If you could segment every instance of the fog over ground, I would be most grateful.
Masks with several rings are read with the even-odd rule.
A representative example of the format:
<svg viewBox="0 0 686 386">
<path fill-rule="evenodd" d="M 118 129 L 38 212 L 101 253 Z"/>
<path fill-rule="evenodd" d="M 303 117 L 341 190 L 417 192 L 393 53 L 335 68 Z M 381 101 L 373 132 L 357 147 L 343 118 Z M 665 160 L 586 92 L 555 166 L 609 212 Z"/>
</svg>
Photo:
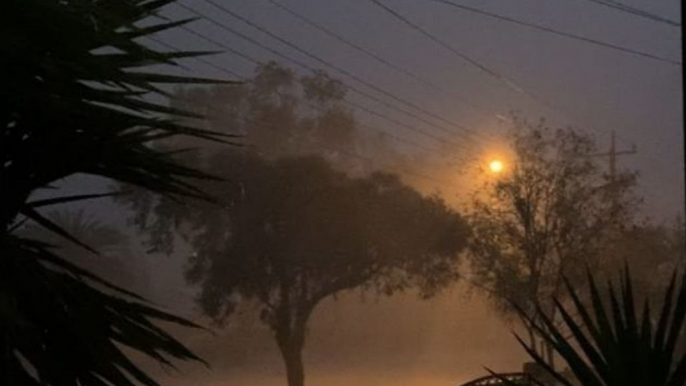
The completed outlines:
<svg viewBox="0 0 686 386">
<path fill-rule="evenodd" d="M 358 293 L 343 294 L 336 300 L 327 301 L 316 310 L 311 322 L 304 355 L 308 384 L 315 385 L 454 385 L 488 374 L 484 366 L 501 372 L 520 371 L 525 356 L 510 332 L 510 326 L 494 316 L 492 311 L 480 295 L 466 296 L 467 286 L 459 285 L 448 292 L 428 301 L 421 301 L 411 295 L 400 295 L 389 298 L 363 300 Z M 283 385 L 283 364 L 272 336 L 265 326 L 253 319 L 244 322 L 245 326 L 230 326 L 216 330 L 216 336 L 206 332 L 182 333 L 191 347 L 212 365 L 209 370 L 198 364 L 180 366 L 180 372 L 160 372 L 160 379 L 170 385 L 202 384 L 207 385 Z"/>
</svg>

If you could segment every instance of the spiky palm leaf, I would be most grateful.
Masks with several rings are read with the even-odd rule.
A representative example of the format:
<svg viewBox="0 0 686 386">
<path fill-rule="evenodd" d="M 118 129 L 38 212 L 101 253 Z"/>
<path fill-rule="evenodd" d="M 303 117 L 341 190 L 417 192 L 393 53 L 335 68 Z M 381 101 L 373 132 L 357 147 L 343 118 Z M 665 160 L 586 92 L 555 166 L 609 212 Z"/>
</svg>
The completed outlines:
<svg viewBox="0 0 686 386">
<path fill-rule="evenodd" d="M 140 71 L 147 66 L 174 64 L 176 59 L 206 54 L 202 52 L 157 52 L 140 43 L 139 39 L 180 25 L 189 21 L 168 22 L 140 27 L 140 23 L 174 0 L 5 0 L 0 6 L 0 53 L 3 79 L 0 91 L 0 294 L 0 384 L 95 385 L 128 385 L 135 381 L 148 385 L 157 384 L 123 354 L 123 349 L 133 349 L 168 364 L 168 358 L 199 359 L 152 321 L 157 320 L 192 326 L 189 322 L 157 310 L 124 289 L 118 288 L 71 264 L 48 245 L 13 235 L 21 219 L 29 219 L 75 242 L 81 242 L 41 214 L 38 208 L 77 200 L 96 198 L 100 195 L 85 195 L 28 201 L 32 194 L 58 180 L 77 173 L 97 175 L 175 197 L 207 197 L 193 186 L 188 178 L 213 178 L 207 174 L 179 164 L 168 154 L 155 149 L 150 142 L 180 135 L 223 141 L 233 137 L 178 124 L 173 118 L 193 115 L 150 100 L 149 94 L 164 95 L 163 84 L 194 83 L 213 83 L 217 81 Z"/>
<path fill-rule="evenodd" d="M 134 385 L 133 379 L 145 385 L 156 385 L 156 382 L 127 357 L 123 348 L 136 350 L 170 366 L 169 358 L 200 360 L 195 355 L 150 320 L 165 321 L 196 328 L 195 324 L 148 306 L 134 295 L 114 286 L 67 262 L 44 244 L 11 236 L 3 242 L 3 257 L 0 261 L 0 316 L 0 326 L 3 332 L 1 340 L 5 353 L 1 367 L 4 385 L 78 385 Z"/>
<path fill-rule="evenodd" d="M 176 58 L 205 54 L 200 52 L 162 53 L 149 49 L 135 39 L 178 26 L 179 22 L 169 22 L 145 28 L 138 28 L 134 25 L 172 0 L 66 0 L 7 0 L 1 7 L 5 20 L 0 24 L 4 82 L 1 92 L 3 103 L 0 109 L 2 167 L 0 177 L 3 188 L 0 214 L 3 225 L 15 218 L 17 206 L 26 213 L 25 199 L 36 189 L 41 188 L 58 179 L 77 173 L 94 174 L 141 186 L 158 192 L 189 195 L 203 195 L 182 177 L 207 178 L 206 174 L 174 162 L 171 158 L 149 146 L 151 141 L 178 135 L 188 135 L 218 140 L 221 134 L 180 125 L 160 114 L 182 116 L 191 114 L 143 99 L 145 93 L 162 93 L 159 84 L 200 83 L 215 82 L 211 80 L 139 71 L 140 66 L 159 64 L 173 64 Z"/>
<path fill-rule="evenodd" d="M 608 283 L 606 298 L 601 295 L 592 274 L 588 274 L 591 304 L 586 306 L 570 283 L 566 282 L 567 289 L 570 293 L 575 312 L 579 315 L 579 321 L 572 317 L 573 313 L 556 300 L 556 306 L 575 343 L 569 341 L 559 326 L 555 324 L 542 311 L 537 314 L 540 323 L 524 313 L 519 313 L 525 321 L 534 327 L 540 336 L 554 347 L 555 351 L 565 360 L 576 377 L 585 386 L 683 386 L 686 382 L 686 354 L 679 358 L 676 349 L 686 317 L 686 272 L 677 288 L 677 277 L 676 272 L 665 291 L 663 306 L 658 315 L 653 314 L 648 301 L 645 302 L 639 317 L 628 268 L 623 272 L 619 294 L 612 283 Z M 519 341 L 536 362 L 550 371 L 563 385 L 571 386 L 570 382 L 550 368 L 546 361 L 530 346 L 517 336 Z"/>
</svg>

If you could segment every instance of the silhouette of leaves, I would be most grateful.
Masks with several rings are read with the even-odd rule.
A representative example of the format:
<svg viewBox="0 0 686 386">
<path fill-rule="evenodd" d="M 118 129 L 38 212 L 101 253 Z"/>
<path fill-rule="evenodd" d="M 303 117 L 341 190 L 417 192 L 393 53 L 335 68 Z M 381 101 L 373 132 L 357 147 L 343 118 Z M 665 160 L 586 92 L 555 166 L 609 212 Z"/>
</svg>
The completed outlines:
<svg viewBox="0 0 686 386">
<path fill-rule="evenodd" d="M 124 354 L 124 346 L 145 354 L 169 366 L 173 366 L 168 358 L 201 360 L 150 320 L 156 320 L 194 327 L 198 326 L 183 319 L 150 307 L 127 291 L 110 284 L 68 262 L 54 253 L 48 245 L 11 236 L 3 241 L 3 257 L 0 261 L 0 294 L 12 294 L 13 298 L 4 299 L 0 310 L 4 344 L 14 351 L 4 358 L 6 367 L 4 371 L 10 384 L 22 384 L 21 379 L 33 379 L 50 384 L 74 384 L 78 380 L 91 384 L 107 384 L 96 379 L 123 385 L 135 385 L 128 377 L 146 385 L 158 385 Z M 34 371 L 29 371 L 19 357 L 33 366 Z"/>
<path fill-rule="evenodd" d="M 555 325 L 546 314 L 539 311 L 535 319 L 520 310 L 520 314 L 527 324 L 532 325 L 540 336 L 552 345 L 557 353 L 565 360 L 576 377 L 585 386 L 672 386 L 683 385 L 686 380 L 686 355 L 676 352 L 677 340 L 682 339 L 683 327 L 686 321 L 686 273 L 678 286 L 676 271 L 664 292 L 664 302 L 657 318 L 652 314 L 649 301 L 645 302 L 640 315 L 637 311 L 629 269 L 625 267 L 617 293 L 612 283 L 608 283 L 606 295 L 601 295 L 592 273 L 588 273 L 591 305 L 585 305 L 570 283 L 566 280 L 566 285 L 579 320 L 575 319 L 570 311 L 557 300 L 556 305 L 575 344 L 568 339 L 560 326 Z M 534 360 L 553 374 L 560 383 L 571 385 L 562 375 L 553 370 L 534 348 L 517 336 L 519 341 Z"/>
<path fill-rule="evenodd" d="M 127 354 L 134 350 L 167 365 L 171 359 L 200 360 L 154 322 L 160 321 L 191 327 L 196 325 L 150 306 L 134 294 L 116 286 L 73 264 L 52 245 L 16 236 L 25 221 L 31 221 L 88 249 L 79 237 L 75 237 L 36 209 L 100 196 L 82 195 L 32 200 L 36 190 L 50 188 L 57 181 L 78 173 L 96 175 L 178 199 L 186 197 L 211 199 L 192 184 L 192 179 L 216 179 L 209 174 L 182 164 L 172 154 L 161 151 L 155 143 L 176 136 L 188 136 L 218 142 L 234 143 L 235 136 L 195 128 L 179 123 L 177 118 L 197 115 L 167 106 L 158 100 L 168 94 L 164 87 L 174 84 L 234 83 L 161 72 L 161 66 L 175 66 L 178 59 L 208 54 L 204 52 L 159 52 L 141 43 L 141 39 L 192 21 L 150 23 L 148 19 L 173 0 L 7 0 L 0 7 L 0 55 L 3 59 L 3 85 L 0 92 L 0 232 L 0 384 L 91 385 L 156 385 L 155 381 L 129 359 Z M 142 70 L 156 65 L 154 72 Z"/>
</svg>

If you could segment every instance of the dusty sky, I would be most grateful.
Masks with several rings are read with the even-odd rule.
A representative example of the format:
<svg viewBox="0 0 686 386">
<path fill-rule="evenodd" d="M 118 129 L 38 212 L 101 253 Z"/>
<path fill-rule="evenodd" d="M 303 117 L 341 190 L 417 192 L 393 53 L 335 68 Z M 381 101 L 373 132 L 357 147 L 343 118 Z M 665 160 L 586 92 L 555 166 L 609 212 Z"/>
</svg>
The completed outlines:
<svg viewBox="0 0 686 386">
<path fill-rule="evenodd" d="M 458 122 L 479 133 L 478 147 L 455 136 L 455 152 L 485 160 L 502 146 L 499 136 L 507 126 L 495 117 L 513 110 L 532 119 L 544 116 L 554 125 L 576 127 L 593 134 L 602 148 L 609 146 L 610 131 L 615 129 L 620 150 L 635 144 L 639 154 L 620 158 L 620 166 L 640 170 L 640 192 L 646 199 L 645 214 L 663 221 L 683 212 L 683 176 L 681 67 L 535 31 L 459 10 L 427 0 L 382 0 L 387 4 L 460 51 L 516 84 L 534 99 L 508 87 L 403 24 L 367 0 L 282 0 L 286 5 L 366 49 L 425 80 L 440 86 L 446 94 L 425 86 L 374 61 L 294 19 L 265 0 L 215 0 L 222 5 L 353 74 L 368 81 L 447 120 Z M 498 370 L 518 370 L 522 356 L 506 324 L 497 318 L 480 296 L 466 297 L 464 285 L 430 302 L 421 302 L 412 296 L 362 302 L 357 294 L 346 295 L 317 309 L 305 354 L 309 385 L 453 385 L 484 373 L 483 364 Z M 585 0 L 454 0 L 459 3 L 680 61 L 680 29 L 606 8 Z M 284 385 L 283 370 L 275 346 L 266 332 L 255 326 L 248 339 L 225 329 L 216 336 L 191 333 L 191 345 L 212 362 L 213 372 L 198 366 L 184 366 L 181 374 L 160 374 L 169 385 Z M 151 288 L 160 302 L 189 313 L 192 290 L 184 288 L 179 257 L 155 257 L 144 262 Z M 320 67 L 360 89 L 371 90 L 248 27 L 202 0 L 181 0 L 186 5 L 310 65 Z M 279 59 L 204 20 L 198 20 L 190 28 L 260 60 Z M 629 4 L 672 19 L 679 19 L 679 0 L 621 0 Z M 163 40 L 183 48 L 208 49 L 219 48 L 183 31 L 164 34 Z M 250 76 L 254 65 L 229 53 L 210 57 L 211 63 Z M 358 119 L 431 147 L 438 144 L 360 112 Z M 436 130 L 422 122 L 400 115 L 374 102 L 351 94 L 352 99 L 423 129 Z M 185 64 L 196 74 L 227 77 L 213 68 L 190 61 Z M 194 15 L 172 4 L 167 15 L 174 18 Z M 455 183 L 459 176 L 457 164 L 455 176 L 442 175 L 446 183 Z M 78 184 L 93 187 L 103 183 L 86 181 Z M 102 213 L 112 213 L 112 209 L 92 207 Z M 434 181 L 432 188 L 441 189 L 442 181 Z"/>
<path fill-rule="evenodd" d="M 373 60 L 293 18 L 265 0 L 220 2 L 226 7 L 331 63 L 443 118 L 480 132 L 478 147 L 455 136 L 455 153 L 485 159 L 502 146 L 498 135 L 507 127 L 494 117 L 515 110 L 532 119 L 544 116 L 554 125 L 575 127 L 593 134 L 602 148 L 609 147 L 610 131 L 615 129 L 620 150 L 636 145 L 639 154 L 621 158 L 619 165 L 641 171 L 640 192 L 646 199 L 645 214 L 662 220 L 683 212 L 681 67 L 554 36 L 457 10 L 427 0 L 386 0 L 382 1 L 444 41 L 523 89 L 531 98 L 508 87 L 403 24 L 367 0 L 330 1 L 304 0 L 282 1 L 285 5 L 388 61 L 447 91 L 438 92 Z M 502 370 L 518 370 L 522 356 L 507 327 L 490 310 L 481 297 L 464 298 L 464 286 L 431 302 L 420 303 L 413 296 L 362 304 L 354 294 L 320 307 L 314 318 L 305 355 L 309 385 L 453 385 L 484 373 L 483 364 Z M 459 0 L 459 3 L 670 58 L 680 60 L 680 29 L 612 10 L 584 0 Z M 194 367 L 184 376 L 170 376 L 179 386 L 191 379 L 210 385 L 236 384 L 283 385 L 281 363 L 265 331 L 252 341 L 198 337 L 194 344 L 213 359 L 216 367 L 212 373 Z M 315 67 L 323 68 L 344 81 L 368 92 L 372 90 L 249 27 L 202 0 L 183 3 L 283 53 Z M 260 60 L 280 59 L 202 19 L 190 28 Z M 678 19 L 678 0 L 623 1 L 672 19 Z M 253 64 L 234 55 L 224 53 L 208 60 L 244 75 L 252 74 Z M 358 119 L 427 145 L 438 144 L 358 111 Z M 205 49 L 219 48 L 181 31 L 164 37 L 179 46 Z M 352 99 L 426 130 L 436 130 L 422 122 L 403 116 L 373 101 L 351 94 Z M 202 64 L 188 63 L 193 72 L 215 76 L 227 76 Z M 188 10 L 171 5 L 169 16 L 193 16 Z M 238 347 L 241 354 L 222 354 L 221 344 Z M 442 176 L 446 183 L 455 183 L 459 173 Z M 434 181 L 437 190 L 443 181 Z"/>
<path fill-rule="evenodd" d="M 570 126 L 592 133 L 603 150 L 609 147 L 611 129 L 616 131 L 618 149 L 628 149 L 635 143 L 639 154 L 620 158 L 620 167 L 637 169 L 641 174 L 641 194 L 646 198 L 645 213 L 657 219 L 671 218 L 683 208 L 681 66 L 645 58 L 537 31 L 450 7 L 430 0 L 387 0 L 383 2 L 457 50 L 503 78 L 497 79 L 408 27 L 368 0 L 328 1 L 306 0 L 278 0 L 286 6 L 382 58 L 441 88 L 437 91 L 374 60 L 304 23 L 264 0 L 248 1 L 218 1 L 221 5 L 334 65 L 446 120 L 458 123 L 477 133 L 477 145 L 453 135 L 455 156 L 484 157 L 500 146 L 499 134 L 508 126 L 495 117 L 514 110 L 531 119 L 545 118 L 554 126 Z M 681 58 L 680 29 L 604 7 L 587 0 L 456 0 L 456 2 L 527 22 L 534 23 L 677 61 Z M 284 54 L 311 66 L 324 69 L 345 82 L 384 99 L 389 99 L 335 70 L 252 28 L 204 0 L 180 2 L 215 21 L 199 20 L 189 27 L 214 40 L 260 60 L 284 60 L 220 28 L 217 23 L 229 26 Z M 674 20 L 679 20 L 679 0 L 622 0 L 628 4 Z M 377 127 L 430 146 L 437 146 L 436 142 L 359 111 L 358 118 Z M 442 135 L 440 130 L 353 93 L 349 97 L 367 106 L 423 129 Z M 214 64 L 245 75 L 252 74 L 254 64 L 230 53 L 207 58 Z M 183 30 L 162 37 L 166 41 L 185 48 L 222 49 Z M 224 77 L 228 75 L 203 64 L 190 61 L 186 64 L 194 73 Z M 197 16 L 187 9 L 172 4 L 168 9 L 170 17 Z M 449 174 L 432 183 L 440 189 L 442 184 L 455 182 Z M 507 80 L 523 91 L 518 92 L 507 86 Z M 440 124 L 436 119 L 417 113 L 424 118 Z M 307 72 L 294 66 L 301 75 Z"/>
</svg>

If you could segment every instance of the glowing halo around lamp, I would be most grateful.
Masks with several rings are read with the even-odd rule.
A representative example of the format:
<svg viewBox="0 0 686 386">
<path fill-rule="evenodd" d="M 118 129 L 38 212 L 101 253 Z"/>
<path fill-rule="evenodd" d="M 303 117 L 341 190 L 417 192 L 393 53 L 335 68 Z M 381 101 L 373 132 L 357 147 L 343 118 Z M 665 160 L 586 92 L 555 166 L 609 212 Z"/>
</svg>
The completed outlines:
<svg viewBox="0 0 686 386">
<path fill-rule="evenodd" d="M 489 167 L 490 171 L 497 174 L 502 172 L 504 168 L 504 166 L 502 162 L 498 160 L 494 160 L 490 162 Z"/>
</svg>

